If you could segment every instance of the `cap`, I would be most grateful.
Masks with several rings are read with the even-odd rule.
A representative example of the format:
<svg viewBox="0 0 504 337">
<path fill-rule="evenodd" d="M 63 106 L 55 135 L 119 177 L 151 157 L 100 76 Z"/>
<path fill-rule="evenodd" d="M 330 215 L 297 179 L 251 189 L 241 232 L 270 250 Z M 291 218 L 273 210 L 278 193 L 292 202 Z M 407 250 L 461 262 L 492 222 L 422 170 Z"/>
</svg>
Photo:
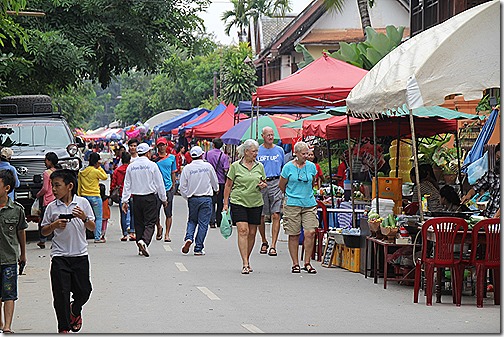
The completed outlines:
<svg viewBox="0 0 504 337">
<path fill-rule="evenodd" d="M 5 160 L 10 160 L 11 158 L 14 153 L 12 149 L 8 147 L 3 147 L 0 152 L 0 155 L 1 157 L 7 159 Z"/>
<path fill-rule="evenodd" d="M 140 155 L 144 154 L 150 151 L 151 150 L 150 146 L 146 143 L 142 143 L 137 146 L 137 153 Z"/>
<path fill-rule="evenodd" d="M 190 154 L 192 158 L 196 158 L 202 156 L 204 152 L 200 146 L 195 146 L 190 149 Z"/>
<path fill-rule="evenodd" d="M 166 139 L 167 138 L 161 137 L 156 140 L 156 145 L 163 144 L 167 145 L 168 143 Z"/>
</svg>

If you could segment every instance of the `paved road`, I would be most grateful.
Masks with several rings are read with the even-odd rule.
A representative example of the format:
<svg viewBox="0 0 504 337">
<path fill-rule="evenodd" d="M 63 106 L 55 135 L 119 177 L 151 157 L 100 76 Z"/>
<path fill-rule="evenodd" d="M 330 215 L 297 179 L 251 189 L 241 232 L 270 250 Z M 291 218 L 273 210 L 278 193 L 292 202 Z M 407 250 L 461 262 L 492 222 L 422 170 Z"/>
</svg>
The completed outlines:
<svg viewBox="0 0 504 337">
<path fill-rule="evenodd" d="M 183 255 L 180 251 L 183 241 L 187 213 L 186 202 L 179 196 L 175 196 L 175 215 L 170 244 L 154 240 L 150 247 L 151 257 L 138 256 L 134 242 L 120 242 L 119 210 L 116 204 L 112 208 L 112 222 L 109 226 L 106 244 L 95 244 L 89 240 L 93 293 L 83 312 L 83 333 L 341 333 L 500 333 L 500 306 L 493 306 L 491 298 L 486 299 L 484 309 L 476 309 L 474 297 L 463 296 L 463 305 L 458 308 L 451 304 L 451 296 L 443 296 L 444 303 L 426 307 L 421 295 L 420 304 L 412 304 L 412 288 L 391 283 L 385 291 L 382 283 L 376 284 L 362 275 L 337 268 L 322 268 L 318 262 L 313 263 L 319 274 L 291 274 L 286 241 L 279 242 L 277 258 L 258 254 L 260 240 L 258 236 L 251 261 L 254 273 L 241 276 L 241 261 L 238 251 L 235 232 L 228 240 L 224 240 L 217 229 L 210 229 L 206 241 L 206 256 Z M 19 279 L 20 298 L 16 305 L 13 329 L 19 333 L 53 333 L 58 330 L 53 308 L 49 276 L 49 249 L 40 250 L 33 241 L 27 248 L 28 262 L 25 272 Z"/>
</svg>

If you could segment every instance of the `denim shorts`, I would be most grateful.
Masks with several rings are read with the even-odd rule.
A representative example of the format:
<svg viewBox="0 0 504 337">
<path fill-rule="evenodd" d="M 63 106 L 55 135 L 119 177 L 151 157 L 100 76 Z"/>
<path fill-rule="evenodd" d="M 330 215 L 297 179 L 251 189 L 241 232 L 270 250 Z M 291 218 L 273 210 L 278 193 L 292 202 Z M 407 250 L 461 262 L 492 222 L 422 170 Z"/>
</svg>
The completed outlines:
<svg viewBox="0 0 504 337">
<path fill-rule="evenodd" d="M 17 271 L 17 264 L 10 264 L 8 265 L 1 265 L 1 276 L 0 289 L 1 287 L 0 297 L 2 301 L 8 301 L 12 300 L 14 301 L 18 299 L 17 290 L 17 280 L 18 276 Z"/>
</svg>

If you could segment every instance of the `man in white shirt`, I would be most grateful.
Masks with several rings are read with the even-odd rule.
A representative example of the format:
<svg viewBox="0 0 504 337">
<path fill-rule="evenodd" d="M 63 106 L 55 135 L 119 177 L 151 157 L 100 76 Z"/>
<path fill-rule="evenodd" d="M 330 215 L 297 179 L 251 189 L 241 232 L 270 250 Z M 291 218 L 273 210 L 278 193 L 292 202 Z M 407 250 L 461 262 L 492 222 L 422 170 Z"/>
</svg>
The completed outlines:
<svg viewBox="0 0 504 337">
<path fill-rule="evenodd" d="M 215 170 L 211 164 L 201 159 L 204 153 L 201 147 L 193 146 L 190 151 L 192 162 L 184 167 L 181 174 L 179 191 L 183 198 L 187 199 L 188 203 L 189 215 L 185 237 L 185 243 L 182 249 L 182 253 L 187 254 L 191 245 L 194 240 L 196 226 L 198 226 L 198 231 L 196 235 L 196 241 L 194 249 L 194 255 L 200 256 L 206 254 L 203 250 L 206 236 L 212 212 L 213 202 L 213 196 L 219 189 L 218 181 Z"/>
<path fill-rule="evenodd" d="M 137 147 L 138 158 L 132 163 L 128 167 L 126 171 L 122 196 L 122 210 L 126 213 L 128 209 L 128 201 L 133 195 L 133 212 L 136 240 L 140 255 L 147 257 L 150 255 L 147 246 L 150 244 L 157 220 L 158 209 L 157 206 L 156 193 L 165 208 L 167 204 L 166 194 L 163 179 L 160 171 L 157 165 L 150 160 L 151 153 L 149 144 L 141 143 Z"/>
</svg>

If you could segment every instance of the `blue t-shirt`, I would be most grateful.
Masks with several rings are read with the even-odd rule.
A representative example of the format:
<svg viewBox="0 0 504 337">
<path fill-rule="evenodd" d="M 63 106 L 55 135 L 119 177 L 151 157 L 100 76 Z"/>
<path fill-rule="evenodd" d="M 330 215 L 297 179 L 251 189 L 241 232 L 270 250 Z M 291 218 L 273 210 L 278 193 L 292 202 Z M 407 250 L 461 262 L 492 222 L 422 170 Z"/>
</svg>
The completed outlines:
<svg viewBox="0 0 504 337">
<path fill-rule="evenodd" d="M 316 201 L 313 192 L 313 180 L 317 173 L 316 167 L 314 163 L 307 161 L 304 167 L 300 169 L 291 161 L 284 166 L 280 176 L 288 180 L 285 193 L 285 199 L 286 205 L 290 206 L 311 207 L 316 206 Z"/>
<path fill-rule="evenodd" d="M 266 175 L 266 177 L 273 177 L 280 176 L 284 162 L 284 152 L 282 148 L 276 145 L 272 149 L 267 149 L 262 145 L 259 146 L 257 160 L 263 164 Z"/>
<path fill-rule="evenodd" d="M 0 170 L 9 170 L 13 173 L 15 180 L 15 186 L 11 186 L 11 190 L 8 194 L 8 195 L 12 200 L 16 199 L 14 197 L 14 189 L 19 187 L 20 186 L 20 182 L 18 177 L 17 172 L 14 166 L 13 166 L 9 163 L 8 162 L 0 161 Z"/>
<path fill-rule="evenodd" d="M 169 154 L 166 158 L 161 160 L 156 163 L 158 166 L 161 172 L 164 182 L 166 191 L 170 190 L 173 184 L 171 177 L 172 172 L 178 171 L 177 170 L 176 162 L 176 158 L 173 154 Z"/>
</svg>

